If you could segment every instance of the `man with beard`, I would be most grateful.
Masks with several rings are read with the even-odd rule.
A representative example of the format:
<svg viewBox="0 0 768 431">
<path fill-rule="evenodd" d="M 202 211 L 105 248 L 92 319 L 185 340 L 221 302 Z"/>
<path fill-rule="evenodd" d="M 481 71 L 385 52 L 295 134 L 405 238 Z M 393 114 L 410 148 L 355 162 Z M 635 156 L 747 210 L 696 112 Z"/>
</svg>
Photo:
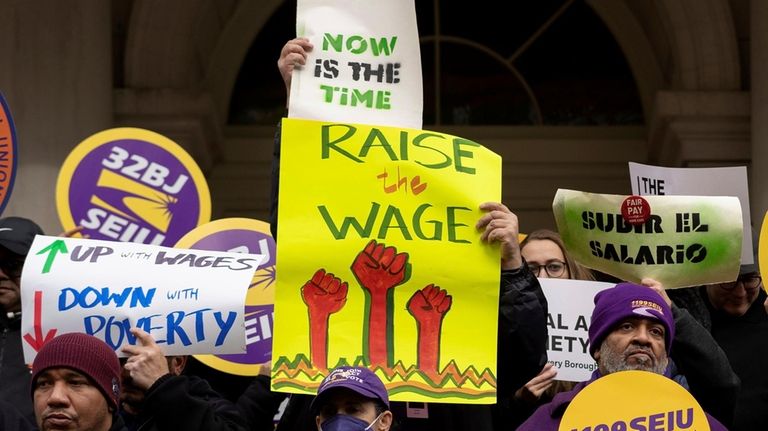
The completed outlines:
<svg viewBox="0 0 768 431">
<path fill-rule="evenodd" d="M 518 430 L 557 431 L 564 412 L 575 396 L 585 387 L 602 376 L 628 370 L 642 370 L 670 376 L 669 366 L 670 362 L 669 355 L 675 335 L 675 322 L 672 310 L 663 297 L 651 288 L 631 283 L 620 283 L 613 288 L 602 291 L 595 296 L 595 305 L 589 329 L 590 353 L 597 362 L 598 368 L 593 374 L 590 380 L 580 383 L 571 391 L 557 394 L 551 402 L 540 407 Z M 727 429 L 719 422 L 708 414 L 706 414 L 712 431 Z"/>
<path fill-rule="evenodd" d="M 166 356 L 149 333 L 134 327 L 131 331 L 136 337 L 138 344 L 124 347 L 122 351 L 129 355 L 123 366 L 122 377 L 123 393 L 120 399 L 122 407 L 121 413 L 129 430 L 152 431 L 198 430 L 215 431 L 245 431 L 244 422 L 234 404 L 224 398 L 212 389 L 207 381 L 196 376 L 182 374 L 187 361 L 187 356 Z"/>
</svg>

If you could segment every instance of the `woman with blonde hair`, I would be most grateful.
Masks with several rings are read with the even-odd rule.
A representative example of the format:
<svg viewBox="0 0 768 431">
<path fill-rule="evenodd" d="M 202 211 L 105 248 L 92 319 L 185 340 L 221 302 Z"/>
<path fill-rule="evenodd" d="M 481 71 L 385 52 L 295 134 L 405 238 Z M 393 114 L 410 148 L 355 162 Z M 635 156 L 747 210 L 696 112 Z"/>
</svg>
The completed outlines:
<svg viewBox="0 0 768 431">
<path fill-rule="evenodd" d="M 520 245 L 522 255 L 532 272 L 538 277 L 557 278 L 583 280 L 595 280 L 594 276 L 590 270 L 577 263 L 567 252 L 564 244 L 559 234 L 547 229 L 538 229 L 527 235 Z"/>
<path fill-rule="evenodd" d="M 539 278 L 553 278 L 587 280 L 595 280 L 594 276 L 590 270 L 577 263 L 568 253 L 559 234 L 547 229 L 539 229 L 528 234 L 520 244 L 521 254 L 525 263 L 533 274 Z M 557 371 L 551 363 L 547 363 L 539 374 L 515 392 L 511 409 L 513 425 L 516 426 L 523 422 L 539 405 L 549 402 L 557 393 L 571 390 L 577 383 L 555 380 Z"/>
</svg>

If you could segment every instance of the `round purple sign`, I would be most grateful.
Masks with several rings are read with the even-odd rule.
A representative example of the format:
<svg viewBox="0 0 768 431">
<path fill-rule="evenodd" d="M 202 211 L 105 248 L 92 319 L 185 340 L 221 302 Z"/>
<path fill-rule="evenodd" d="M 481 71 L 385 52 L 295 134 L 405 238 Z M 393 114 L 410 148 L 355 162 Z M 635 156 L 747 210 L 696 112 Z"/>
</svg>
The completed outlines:
<svg viewBox="0 0 768 431">
<path fill-rule="evenodd" d="M 257 220 L 241 218 L 230 218 L 218 220 L 202 225 L 188 233 L 175 245 L 176 247 L 216 251 L 223 251 L 265 255 L 266 259 L 255 272 L 246 298 L 245 313 L 246 353 L 225 355 L 195 355 L 197 359 L 209 366 L 228 373 L 242 375 L 257 375 L 261 365 L 271 360 L 272 346 L 272 334 L 274 311 L 275 263 L 275 243 L 269 232 L 269 224 Z"/>
<path fill-rule="evenodd" d="M 100 132 L 86 139 L 73 150 L 64 162 L 57 181 L 57 209 L 64 229 L 69 230 L 82 226 L 81 234 L 92 239 L 113 240 L 157 245 L 172 246 L 189 231 L 210 220 L 210 195 L 205 179 L 196 163 L 182 148 L 168 138 L 150 131 L 132 128 L 118 128 Z"/>
</svg>

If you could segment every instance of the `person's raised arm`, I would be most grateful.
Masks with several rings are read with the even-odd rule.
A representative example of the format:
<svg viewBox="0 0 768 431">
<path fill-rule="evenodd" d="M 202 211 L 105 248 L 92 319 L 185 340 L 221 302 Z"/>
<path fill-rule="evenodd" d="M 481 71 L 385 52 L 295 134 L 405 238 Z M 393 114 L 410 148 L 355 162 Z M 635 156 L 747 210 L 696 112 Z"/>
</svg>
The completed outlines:
<svg viewBox="0 0 768 431">
<path fill-rule="evenodd" d="M 481 204 L 480 209 L 486 212 L 477 223 L 476 227 L 481 233 L 481 241 L 499 244 L 501 264 L 499 307 L 497 390 L 500 398 L 508 397 L 538 374 L 544 366 L 547 358 L 546 353 L 547 329 L 546 325 L 547 303 L 539 282 L 524 263 L 520 251 L 518 239 L 519 228 L 517 216 L 503 204 L 494 201 Z"/>
<path fill-rule="evenodd" d="M 297 67 L 303 67 L 306 63 L 307 53 L 312 50 L 313 46 L 307 38 L 295 38 L 287 42 L 282 49 L 278 60 L 277 65 L 286 87 L 286 107 L 288 106 L 290 95 L 290 89 L 293 71 Z"/>
</svg>

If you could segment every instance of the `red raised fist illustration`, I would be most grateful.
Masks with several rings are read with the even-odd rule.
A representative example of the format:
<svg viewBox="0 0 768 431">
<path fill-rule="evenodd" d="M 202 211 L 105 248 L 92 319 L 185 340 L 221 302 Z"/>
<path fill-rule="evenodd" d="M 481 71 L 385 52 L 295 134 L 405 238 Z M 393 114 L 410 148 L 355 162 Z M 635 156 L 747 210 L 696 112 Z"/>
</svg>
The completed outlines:
<svg viewBox="0 0 768 431">
<path fill-rule="evenodd" d="M 330 315 L 339 311 L 345 305 L 348 289 L 348 284 L 342 281 L 331 273 L 326 273 L 324 269 L 318 269 L 310 280 L 305 283 L 301 290 L 303 300 L 307 304 L 310 324 L 310 352 L 314 366 L 323 369 L 327 369 L 328 333 L 328 323 Z"/>
<path fill-rule="evenodd" d="M 395 247 L 385 247 L 384 244 L 377 244 L 375 240 L 371 240 L 367 245 L 364 250 L 359 253 L 352 265 L 351 269 L 361 285 L 373 293 L 384 293 L 389 289 L 398 285 L 405 281 L 408 256 L 407 252 L 398 254 Z"/>
<path fill-rule="evenodd" d="M 364 336 L 363 345 L 364 355 L 371 365 L 391 367 L 394 361 L 393 336 L 394 332 L 392 317 L 394 287 L 406 281 L 409 274 L 408 253 L 397 253 L 396 247 L 387 247 L 372 240 L 366 246 L 358 255 L 352 264 L 351 269 L 366 294 L 366 310 L 368 314 L 364 326 Z"/>
<path fill-rule="evenodd" d="M 311 279 L 301 289 L 303 301 L 308 305 L 310 312 L 325 314 L 331 314 L 337 312 L 345 305 L 348 288 L 348 284 L 342 281 L 331 273 L 325 273 L 324 269 L 318 269 Z"/>
<path fill-rule="evenodd" d="M 441 327 L 444 316 L 450 310 L 452 303 L 452 297 L 439 287 L 431 284 L 413 294 L 407 305 L 407 309 L 417 322 L 418 336 L 418 367 L 428 375 L 437 376 L 439 369 L 439 358 Z"/>
</svg>

